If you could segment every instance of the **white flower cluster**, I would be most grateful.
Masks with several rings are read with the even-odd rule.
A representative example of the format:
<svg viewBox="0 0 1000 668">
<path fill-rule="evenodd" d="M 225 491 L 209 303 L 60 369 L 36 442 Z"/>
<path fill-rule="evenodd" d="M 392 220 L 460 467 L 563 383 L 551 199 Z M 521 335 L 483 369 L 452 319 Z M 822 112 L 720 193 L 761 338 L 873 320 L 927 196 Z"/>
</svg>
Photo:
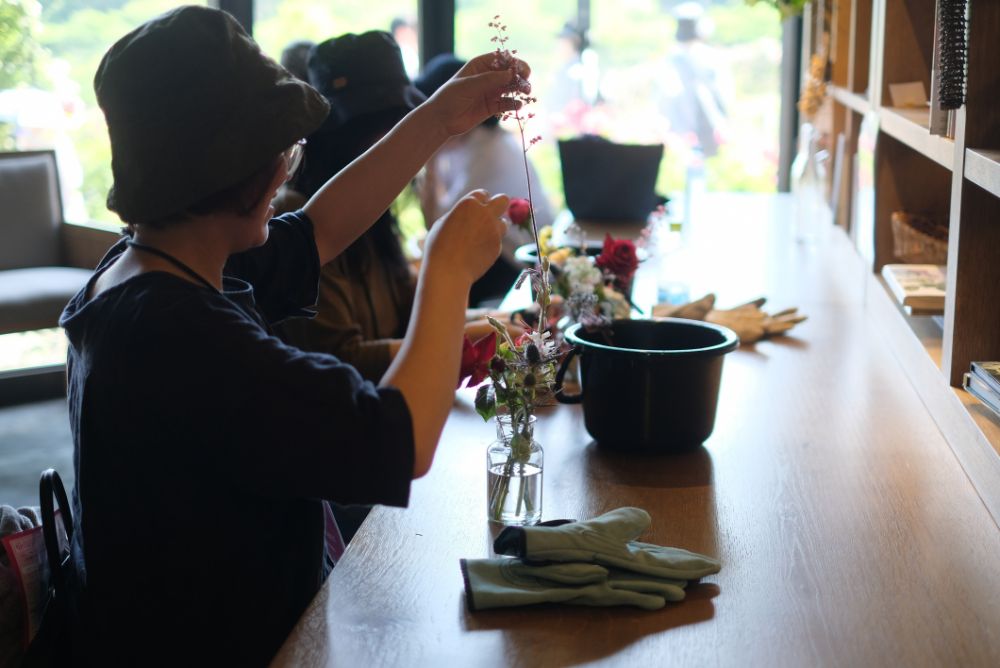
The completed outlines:
<svg viewBox="0 0 1000 668">
<path fill-rule="evenodd" d="M 592 294 L 597 286 L 603 283 L 603 274 L 594 264 L 592 258 L 586 256 L 568 257 L 563 268 L 568 280 L 572 293 Z"/>
</svg>

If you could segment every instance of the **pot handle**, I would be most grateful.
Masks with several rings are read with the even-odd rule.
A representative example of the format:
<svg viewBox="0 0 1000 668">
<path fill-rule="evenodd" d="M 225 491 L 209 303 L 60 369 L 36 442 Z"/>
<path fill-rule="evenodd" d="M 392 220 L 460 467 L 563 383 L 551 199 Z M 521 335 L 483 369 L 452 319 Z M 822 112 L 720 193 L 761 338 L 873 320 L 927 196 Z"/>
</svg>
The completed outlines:
<svg viewBox="0 0 1000 668">
<path fill-rule="evenodd" d="M 583 392 L 573 395 L 568 395 L 563 392 L 563 380 L 569 365 L 573 357 L 583 353 L 582 346 L 574 346 L 565 356 L 556 375 L 555 380 L 554 394 L 558 402 L 566 404 L 578 404 L 582 402 L 583 396 Z"/>
</svg>

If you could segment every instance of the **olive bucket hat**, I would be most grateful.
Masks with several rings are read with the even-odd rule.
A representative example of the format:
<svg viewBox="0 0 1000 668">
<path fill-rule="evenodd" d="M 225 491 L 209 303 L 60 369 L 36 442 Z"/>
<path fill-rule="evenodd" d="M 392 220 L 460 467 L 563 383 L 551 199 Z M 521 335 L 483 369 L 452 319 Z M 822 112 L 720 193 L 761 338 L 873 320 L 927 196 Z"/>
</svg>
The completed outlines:
<svg viewBox="0 0 1000 668">
<path fill-rule="evenodd" d="M 187 6 L 166 13 L 140 26 L 114 44 L 102 59 L 94 79 L 95 94 L 107 121 L 111 144 L 114 182 L 108 196 L 108 207 L 129 223 L 151 222 L 185 211 L 188 207 L 251 176 L 295 142 L 313 132 L 326 118 L 329 108 L 322 96 L 262 53 L 254 41 L 230 14 L 212 8 Z"/>
</svg>

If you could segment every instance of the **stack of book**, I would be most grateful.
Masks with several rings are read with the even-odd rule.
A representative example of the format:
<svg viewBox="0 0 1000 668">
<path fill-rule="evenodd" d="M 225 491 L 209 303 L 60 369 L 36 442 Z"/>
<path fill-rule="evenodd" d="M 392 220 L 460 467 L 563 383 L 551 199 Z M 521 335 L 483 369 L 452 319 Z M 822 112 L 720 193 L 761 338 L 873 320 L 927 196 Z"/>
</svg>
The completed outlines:
<svg viewBox="0 0 1000 668">
<path fill-rule="evenodd" d="M 887 285 L 899 303 L 912 315 L 929 315 L 940 314 L 944 312 L 945 297 L 946 271 L 944 266 L 928 264 L 885 264 L 882 269 L 882 275 Z"/>
<path fill-rule="evenodd" d="M 970 372 L 964 374 L 964 380 L 963 385 L 966 390 L 1000 417 L 1000 362 L 992 361 L 990 362 L 972 362 Z"/>
</svg>

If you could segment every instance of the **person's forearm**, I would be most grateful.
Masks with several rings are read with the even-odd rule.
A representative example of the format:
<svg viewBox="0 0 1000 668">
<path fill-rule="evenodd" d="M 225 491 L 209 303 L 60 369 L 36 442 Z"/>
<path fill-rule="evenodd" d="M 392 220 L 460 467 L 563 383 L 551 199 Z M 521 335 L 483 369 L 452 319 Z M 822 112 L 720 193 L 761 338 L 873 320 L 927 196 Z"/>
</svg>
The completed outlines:
<svg viewBox="0 0 1000 668">
<path fill-rule="evenodd" d="M 403 393 L 411 414 L 415 442 L 414 478 L 423 475 L 430 467 L 439 437 L 454 401 L 454 394 L 460 367 L 466 302 L 470 286 L 447 272 L 447 267 L 432 268 L 433 263 L 425 263 L 419 281 L 411 322 L 401 348 L 382 380 L 381 384 L 394 386 Z"/>
<path fill-rule="evenodd" d="M 448 137 L 446 130 L 437 120 L 432 109 L 425 104 L 410 113 L 383 138 L 324 185 L 304 207 L 315 227 L 320 261 L 324 263 L 337 256 L 359 236 L 383 213 L 424 164 Z"/>
</svg>

